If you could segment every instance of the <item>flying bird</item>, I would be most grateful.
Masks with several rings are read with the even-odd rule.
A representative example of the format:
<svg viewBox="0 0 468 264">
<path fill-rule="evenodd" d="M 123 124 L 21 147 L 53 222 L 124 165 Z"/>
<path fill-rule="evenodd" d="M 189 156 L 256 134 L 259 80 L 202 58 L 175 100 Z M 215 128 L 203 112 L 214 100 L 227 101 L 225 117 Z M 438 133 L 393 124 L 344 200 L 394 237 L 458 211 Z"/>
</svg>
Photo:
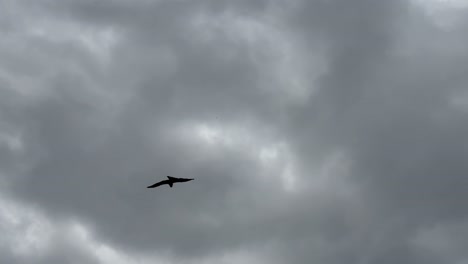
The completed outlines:
<svg viewBox="0 0 468 264">
<path fill-rule="evenodd" d="M 166 177 L 168 178 L 167 180 L 163 180 L 147 187 L 148 188 L 153 188 L 166 184 L 170 186 L 172 188 L 174 183 L 179 182 L 186 182 L 194 180 L 195 179 L 181 178 L 177 178 L 169 176 Z"/>
</svg>

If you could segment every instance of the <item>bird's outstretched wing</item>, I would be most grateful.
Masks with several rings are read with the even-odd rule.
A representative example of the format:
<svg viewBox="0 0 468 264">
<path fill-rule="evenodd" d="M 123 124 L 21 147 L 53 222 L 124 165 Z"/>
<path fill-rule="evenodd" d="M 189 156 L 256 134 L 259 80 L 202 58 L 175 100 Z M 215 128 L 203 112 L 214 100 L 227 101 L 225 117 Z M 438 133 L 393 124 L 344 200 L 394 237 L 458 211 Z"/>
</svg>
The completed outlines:
<svg viewBox="0 0 468 264">
<path fill-rule="evenodd" d="M 176 181 L 179 182 L 186 182 L 194 180 L 195 179 L 185 178 L 177 178 Z"/>
<path fill-rule="evenodd" d="M 178 178 L 170 176 L 167 176 L 168 180 L 175 182 L 185 182 L 193 180 L 194 179 L 184 178 Z"/>
<path fill-rule="evenodd" d="M 147 187 L 148 188 L 154 188 L 165 184 L 169 184 L 168 180 L 165 180 L 161 181 Z"/>
</svg>

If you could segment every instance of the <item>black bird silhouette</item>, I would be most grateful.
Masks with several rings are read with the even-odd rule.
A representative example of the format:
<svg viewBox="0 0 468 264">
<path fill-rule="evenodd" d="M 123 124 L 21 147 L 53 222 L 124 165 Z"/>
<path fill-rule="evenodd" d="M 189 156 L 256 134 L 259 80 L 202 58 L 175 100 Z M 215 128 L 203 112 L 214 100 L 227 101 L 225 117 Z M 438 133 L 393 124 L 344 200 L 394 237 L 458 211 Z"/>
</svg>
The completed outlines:
<svg viewBox="0 0 468 264">
<path fill-rule="evenodd" d="M 166 177 L 168 178 L 167 180 L 163 180 L 152 185 L 147 187 L 148 188 L 154 188 L 162 185 L 167 184 L 172 188 L 174 183 L 179 182 L 186 182 L 194 180 L 194 179 L 181 178 L 177 178 L 169 176 Z"/>
</svg>

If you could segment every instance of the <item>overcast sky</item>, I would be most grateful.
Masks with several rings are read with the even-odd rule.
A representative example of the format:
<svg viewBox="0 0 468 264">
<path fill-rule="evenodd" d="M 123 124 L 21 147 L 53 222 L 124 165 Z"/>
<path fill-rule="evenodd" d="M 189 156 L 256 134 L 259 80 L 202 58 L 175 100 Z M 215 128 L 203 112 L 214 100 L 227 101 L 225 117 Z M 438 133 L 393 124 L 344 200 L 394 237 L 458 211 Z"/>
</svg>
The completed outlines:
<svg viewBox="0 0 468 264">
<path fill-rule="evenodd" d="M 468 264 L 468 2 L 463 0 L 99 0 L 0 0 L 0 264 L 157 264 L 161 263 L 244 264 L 378 264 Z M 145 187 L 168 176 L 196 178 L 190 182 L 150 189 Z"/>
</svg>

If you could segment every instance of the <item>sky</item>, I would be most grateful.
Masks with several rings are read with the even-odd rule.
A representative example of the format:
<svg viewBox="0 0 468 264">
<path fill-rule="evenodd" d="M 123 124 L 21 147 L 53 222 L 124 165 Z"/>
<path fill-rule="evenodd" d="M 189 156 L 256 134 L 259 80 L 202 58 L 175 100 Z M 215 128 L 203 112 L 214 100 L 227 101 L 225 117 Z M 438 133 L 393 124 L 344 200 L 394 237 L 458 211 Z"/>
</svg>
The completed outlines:
<svg viewBox="0 0 468 264">
<path fill-rule="evenodd" d="M 0 0 L 0 234 L 0 263 L 45 264 L 191 264 L 280 264 L 284 263 L 351 264 L 468 264 L 468 44 L 468 2 L 463 0 L 19 0 Z M 168 175 L 196 180 L 152 189 L 145 187 L 163 179 Z"/>
</svg>

